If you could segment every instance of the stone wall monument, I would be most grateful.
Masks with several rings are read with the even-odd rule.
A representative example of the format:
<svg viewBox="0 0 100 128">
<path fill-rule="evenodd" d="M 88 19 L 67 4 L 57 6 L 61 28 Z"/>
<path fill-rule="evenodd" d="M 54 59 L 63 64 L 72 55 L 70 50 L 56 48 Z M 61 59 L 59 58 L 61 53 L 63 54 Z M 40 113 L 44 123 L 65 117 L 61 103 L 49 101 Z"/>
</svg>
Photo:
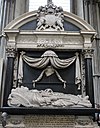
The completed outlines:
<svg viewBox="0 0 100 128">
<path fill-rule="evenodd" d="M 2 110 L 1 123 L 3 127 L 10 128 L 37 128 L 35 127 L 43 128 L 45 127 L 48 128 L 98 128 L 97 122 L 93 122 L 93 118 L 96 111 L 94 107 L 94 94 L 92 72 L 92 59 L 93 49 L 91 40 L 93 40 L 96 33 L 94 29 L 87 23 L 83 20 L 76 16 L 70 13 L 63 11 L 62 7 L 58 7 L 53 4 L 52 0 L 48 0 L 47 5 L 39 7 L 38 11 L 27 13 L 23 15 L 16 19 L 6 26 L 5 31 L 4 31 L 7 37 L 7 62 L 6 79 L 4 93 L 4 102 L 1 110 Z"/>
</svg>

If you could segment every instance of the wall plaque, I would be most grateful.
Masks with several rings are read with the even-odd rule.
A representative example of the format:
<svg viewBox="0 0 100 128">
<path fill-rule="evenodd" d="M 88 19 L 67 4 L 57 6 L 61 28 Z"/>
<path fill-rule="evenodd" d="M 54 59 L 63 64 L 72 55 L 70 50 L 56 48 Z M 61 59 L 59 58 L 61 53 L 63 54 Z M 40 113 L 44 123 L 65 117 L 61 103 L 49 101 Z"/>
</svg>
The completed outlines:
<svg viewBox="0 0 100 128">
<path fill-rule="evenodd" d="M 74 128 L 75 118 L 74 116 L 61 116 L 55 115 L 47 116 L 49 115 L 46 115 L 42 116 L 35 116 L 25 117 L 25 121 L 24 119 L 25 123 L 23 124 L 25 124 L 25 128 Z"/>
</svg>

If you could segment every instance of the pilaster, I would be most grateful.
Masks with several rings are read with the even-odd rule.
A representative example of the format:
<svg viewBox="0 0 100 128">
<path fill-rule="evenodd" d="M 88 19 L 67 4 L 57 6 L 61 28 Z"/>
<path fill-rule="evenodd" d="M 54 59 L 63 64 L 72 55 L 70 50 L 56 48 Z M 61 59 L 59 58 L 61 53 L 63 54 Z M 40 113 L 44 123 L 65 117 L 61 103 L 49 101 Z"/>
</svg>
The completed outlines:
<svg viewBox="0 0 100 128">
<path fill-rule="evenodd" d="M 13 85 L 13 74 L 14 70 L 13 72 L 14 68 L 14 61 L 16 53 L 16 40 L 17 32 L 19 32 L 15 30 L 14 32 L 13 30 L 13 34 L 11 31 L 7 32 L 6 30 L 6 33 L 8 40 L 6 49 L 7 61 L 6 78 L 5 81 L 4 94 L 5 94 L 4 97 L 4 103 L 6 106 L 6 101 L 10 91 Z"/>
<path fill-rule="evenodd" d="M 9 47 L 7 49 L 7 63 L 6 76 L 5 86 L 4 93 L 5 94 L 4 97 L 4 103 L 6 106 L 6 101 L 10 91 L 13 85 L 13 76 L 14 64 L 15 52 L 15 48 Z"/>
<path fill-rule="evenodd" d="M 86 95 L 88 95 L 91 102 L 94 108 L 94 93 L 93 80 L 92 66 L 92 61 L 93 49 L 86 49 L 82 52 L 84 52 L 85 62 L 85 77 L 86 91 Z"/>
</svg>

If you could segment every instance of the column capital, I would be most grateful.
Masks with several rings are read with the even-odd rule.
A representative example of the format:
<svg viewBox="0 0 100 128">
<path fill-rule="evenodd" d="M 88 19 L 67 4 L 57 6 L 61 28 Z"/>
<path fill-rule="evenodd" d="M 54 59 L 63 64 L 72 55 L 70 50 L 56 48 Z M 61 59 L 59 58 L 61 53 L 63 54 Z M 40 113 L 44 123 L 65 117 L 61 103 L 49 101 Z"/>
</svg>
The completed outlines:
<svg viewBox="0 0 100 128">
<path fill-rule="evenodd" d="M 91 49 L 84 49 L 83 52 L 84 57 L 87 58 L 92 58 L 93 56 L 93 51 L 95 50 Z"/>
<path fill-rule="evenodd" d="M 16 53 L 16 51 L 15 47 L 9 46 L 8 45 L 6 49 L 7 57 L 11 57 L 14 58 Z"/>
</svg>

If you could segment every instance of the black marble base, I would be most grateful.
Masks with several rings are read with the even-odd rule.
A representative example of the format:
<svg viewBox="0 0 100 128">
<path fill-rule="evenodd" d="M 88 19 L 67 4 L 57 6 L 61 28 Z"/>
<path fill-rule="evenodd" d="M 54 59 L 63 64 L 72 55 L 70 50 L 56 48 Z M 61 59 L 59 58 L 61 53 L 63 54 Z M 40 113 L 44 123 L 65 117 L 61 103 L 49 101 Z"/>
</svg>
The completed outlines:
<svg viewBox="0 0 100 128">
<path fill-rule="evenodd" d="M 52 108 L 54 109 L 48 108 L 31 108 L 19 107 L 21 108 L 17 107 L 19 108 L 15 107 L 17 108 L 9 107 L 2 107 L 1 109 L 0 107 L 0 112 L 7 112 L 8 114 L 17 115 L 25 115 L 29 114 L 38 115 L 73 115 L 88 116 L 94 116 L 95 113 L 100 113 L 100 109 L 90 108 Z"/>
</svg>

